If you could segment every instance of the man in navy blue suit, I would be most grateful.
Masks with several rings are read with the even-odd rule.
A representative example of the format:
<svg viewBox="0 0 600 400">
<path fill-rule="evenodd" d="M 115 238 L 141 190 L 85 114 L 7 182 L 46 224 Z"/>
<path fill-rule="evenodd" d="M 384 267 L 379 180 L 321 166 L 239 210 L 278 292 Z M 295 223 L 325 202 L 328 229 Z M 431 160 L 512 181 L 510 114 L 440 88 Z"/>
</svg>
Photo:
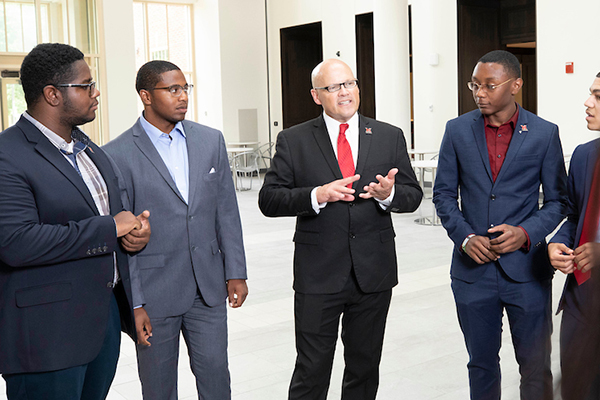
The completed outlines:
<svg viewBox="0 0 600 400">
<path fill-rule="evenodd" d="M 138 217 L 123 209 L 116 172 L 106 154 L 77 127 L 94 119 L 99 95 L 83 53 L 74 47 L 62 44 L 39 44 L 24 58 L 20 73 L 28 109 L 16 124 L 0 134 L 0 372 L 5 380 L 8 398 L 12 400 L 100 400 L 105 398 L 115 373 L 119 353 L 121 324 L 130 335 L 135 336 L 131 298 L 131 286 L 126 251 L 134 252 L 142 249 L 148 241 L 150 232 L 147 210 Z"/>
<path fill-rule="evenodd" d="M 568 275 L 559 309 L 563 311 L 560 338 L 561 366 L 561 391 L 563 400 L 579 400 L 598 399 L 600 395 L 599 353 L 600 329 L 598 314 L 600 307 L 600 300 L 596 294 L 600 276 L 597 267 L 600 263 L 600 237 L 598 233 L 599 197 L 600 186 L 598 154 L 600 147 L 600 138 L 576 147 L 572 156 L 569 170 L 567 219 L 548 246 L 548 253 L 552 266 Z M 600 131 L 600 73 L 598 73 L 590 89 L 590 96 L 585 100 L 587 128 L 594 131 Z"/>
<path fill-rule="evenodd" d="M 460 324 L 470 358 L 468 365 L 471 399 L 500 399 L 500 354 L 503 311 L 507 312 L 517 361 L 521 375 L 521 399 L 552 399 L 552 375 L 550 367 L 551 305 L 551 284 L 553 270 L 547 259 L 545 238 L 563 218 L 566 201 L 566 177 L 558 127 L 521 108 L 514 100 L 523 84 L 519 63 L 515 56 L 505 51 L 493 51 L 482 57 L 475 67 L 469 87 L 479 109 L 448 121 L 439 156 L 438 172 L 434 189 L 434 203 L 443 225 L 455 245 L 451 265 L 452 286 Z M 543 189 L 543 205 L 539 205 L 540 185 Z"/>
</svg>

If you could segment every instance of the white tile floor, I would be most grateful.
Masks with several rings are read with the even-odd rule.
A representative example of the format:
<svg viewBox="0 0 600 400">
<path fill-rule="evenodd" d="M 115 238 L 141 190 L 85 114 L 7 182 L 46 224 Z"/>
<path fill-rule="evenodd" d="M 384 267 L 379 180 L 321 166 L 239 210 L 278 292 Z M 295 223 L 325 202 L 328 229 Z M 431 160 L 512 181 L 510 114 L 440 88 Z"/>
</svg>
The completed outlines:
<svg viewBox="0 0 600 400">
<path fill-rule="evenodd" d="M 394 215 L 400 284 L 394 289 L 387 325 L 381 368 L 381 378 L 378 400 L 410 399 L 423 400 L 468 400 L 467 357 L 461 332 L 458 325 L 450 286 L 449 267 L 452 246 L 442 226 L 421 226 L 413 222 L 416 217 L 431 215 L 431 200 L 424 200 L 419 210 L 413 214 Z M 243 308 L 229 311 L 229 352 L 233 400 L 279 400 L 287 398 L 287 390 L 295 359 L 293 320 L 292 266 L 294 218 L 266 218 L 260 212 L 257 205 L 258 188 L 255 181 L 253 190 L 238 193 L 247 256 L 250 294 Z M 124 336 L 117 373 L 109 395 L 108 400 L 135 400 L 142 399 L 136 364 L 135 349 L 131 340 Z M 512 349 L 508 327 L 505 319 L 504 345 L 501 352 L 503 380 L 503 399 L 518 399 L 519 374 Z M 198 399 L 183 342 L 180 360 L 179 398 L 183 400 Z M 339 399 L 343 364 L 340 350 L 343 345 L 338 344 L 328 399 Z M 558 337 L 559 317 L 555 317 L 555 333 L 553 337 L 553 372 L 558 377 Z M 554 280 L 554 310 L 565 279 L 561 274 L 557 274 Z M 0 379 L 0 400 L 4 400 L 4 381 Z"/>
</svg>

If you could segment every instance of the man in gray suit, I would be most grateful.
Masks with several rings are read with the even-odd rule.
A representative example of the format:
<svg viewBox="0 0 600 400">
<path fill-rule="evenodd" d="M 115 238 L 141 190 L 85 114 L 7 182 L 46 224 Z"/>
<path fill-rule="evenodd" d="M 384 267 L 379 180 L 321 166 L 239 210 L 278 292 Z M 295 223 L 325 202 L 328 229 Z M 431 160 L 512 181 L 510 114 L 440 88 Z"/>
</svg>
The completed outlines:
<svg viewBox="0 0 600 400">
<path fill-rule="evenodd" d="M 151 240 L 145 248 L 132 258 L 132 280 L 138 280 L 133 292 L 138 340 L 137 351 L 139 372 L 144 399 L 177 399 L 177 367 L 181 331 L 188 348 L 199 397 L 203 399 L 218 400 L 231 398 L 227 355 L 227 322 L 226 297 L 231 307 L 241 307 L 247 295 L 245 259 L 240 218 L 223 136 L 219 131 L 185 120 L 189 95 L 192 88 L 176 65 L 166 61 L 151 61 L 140 68 L 137 75 L 136 87 L 145 110 L 134 126 L 103 147 L 120 169 L 132 210 L 149 210 L 153 218 Z"/>
</svg>

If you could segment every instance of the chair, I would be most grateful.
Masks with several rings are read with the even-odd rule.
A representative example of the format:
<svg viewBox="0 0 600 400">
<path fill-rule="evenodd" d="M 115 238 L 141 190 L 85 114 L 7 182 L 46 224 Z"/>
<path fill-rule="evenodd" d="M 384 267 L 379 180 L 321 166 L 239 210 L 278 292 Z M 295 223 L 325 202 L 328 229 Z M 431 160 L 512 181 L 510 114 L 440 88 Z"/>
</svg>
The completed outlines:
<svg viewBox="0 0 600 400">
<path fill-rule="evenodd" d="M 252 190 L 252 180 L 255 171 L 260 183 L 260 173 L 259 160 L 261 156 L 257 148 L 256 150 L 249 151 L 240 153 L 233 156 L 232 161 L 233 166 L 232 170 L 239 176 L 250 176 L 250 188 L 244 188 L 242 180 L 238 180 L 239 184 L 239 188 L 236 186 L 236 190 Z"/>
<path fill-rule="evenodd" d="M 274 145 L 274 142 L 270 142 L 260 146 L 256 149 L 258 152 L 260 156 L 259 157 L 259 161 L 261 161 L 265 168 L 266 169 L 268 169 L 270 165 L 270 161 L 272 157 L 272 149 Z M 267 165 L 267 160 L 269 160 L 269 165 Z"/>
</svg>

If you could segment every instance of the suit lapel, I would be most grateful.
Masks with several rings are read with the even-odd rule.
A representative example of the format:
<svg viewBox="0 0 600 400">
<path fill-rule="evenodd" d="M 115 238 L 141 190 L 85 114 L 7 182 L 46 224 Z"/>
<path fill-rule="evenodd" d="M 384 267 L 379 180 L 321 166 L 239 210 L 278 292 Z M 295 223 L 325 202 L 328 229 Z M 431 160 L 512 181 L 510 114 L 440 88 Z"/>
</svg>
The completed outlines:
<svg viewBox="0 0 600 400">
<path fill-rule="evenodd" d="M 204 173 L 208 173 L 210 171 L 200 171 L 201 160 L 210 158 L 205 143 L 203 143 L 201 135 L 194 126 L 183 121 L 184 128 L 186 137 L 188 157 L 188 169 L 189 183 L 188 204 L 191 205 L 193 200 L 194 194 L 197 188 L 199 179 L 203 176 Z"/>
<path fill-rule="evenodd" d="M 484 119 L 483 115 L 479 113 L 479 118 L 476 118 L 471 126 L 472 126 L 473 135 L 479 151 L 482 161 L 484 165 L 489 178 L 493 183 L 493 179 L 492 175 L 489 161 L 489 157 L 486 140 L 485 133 Z"/>
<path fill-rule="evenodd" d="M 326 127 L 323 117 L 321 116 L 315 120 L 313 128 L 313 134 L 318 145 L 325 159 L 336 179 L 342 179 L 342 174 L 340 170 L 339 165 L 332 146 L 331 140 Z"/>
<path fill-rule="evenodd" d="M 163 160 L 141 125 L 139 118 L 133 128 L 133 141 L 140 150 L 150 161 L 168 185 L 183 202 L 186 202 L 181 195 Z"/>
<path fill-rule="evenodd" d="M 74 167 L 70 164 L 56 147 L 32 124 L 23 117 L 16 123 L 22 130 L 30 142 L 35 144 L 34 147 L 36 151 L 58 170 L 76 187 L 95 214 L 99 214 L 93 199 L 85 183 Z"/>
<path fill-rule="evenodd" d="M 374 134 L 378 134 L 376 132 L 372 132 L 372 128 L 368 125 L 371 123 L 359 114 L 359 145 L 356 168 L 356 173 L 362 175 L 365 166 L 367 161 L 372 139 Z"/>
<path fill-rule="evenodd" d="M 512 136 L 504 161 L 497 177 L 496 182 L 500 181 L 508 167 L 514 160 L 523 142 L 526 137 L 528 131 L 521 128 L 523 126 L 527 126 L 528 122 L 527 116 L 523 109 L 519 105 L 519 117 Z"/>
<path fill-rule="evenodd" d="M 587 158 L 585 166 L 584 183 L 584 188 L 582 206 L 580 212 L 574 245 L 574 249 L 579 242 L 581 235 L 589 198 L 590 193 L 592 184 L 595 166 L 596 159 L 598 156 L 598 148 L 596 147 L 591 151 L 589 152 Z"/>
</svg>

